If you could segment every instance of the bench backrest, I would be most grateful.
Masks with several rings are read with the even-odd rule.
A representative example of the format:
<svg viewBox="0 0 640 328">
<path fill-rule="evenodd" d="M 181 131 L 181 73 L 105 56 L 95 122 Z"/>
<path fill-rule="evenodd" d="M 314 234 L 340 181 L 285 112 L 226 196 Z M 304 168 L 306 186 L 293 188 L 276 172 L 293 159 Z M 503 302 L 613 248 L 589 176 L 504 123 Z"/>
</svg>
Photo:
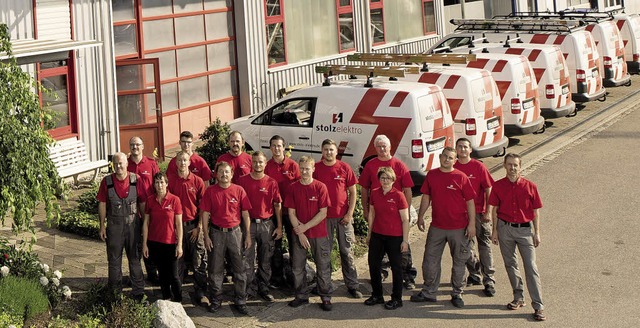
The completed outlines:
<svg viewBox="0 0 640 328">
<path fill-rule="evenodd" d="M 49 147 L 50 151 L 49 157 L 58 169 L 67 166 L 72 166 L 88 162 L 90 162 L 84 143 L 74 137 L 75 138 L 64 139 Z"/>
</svg>

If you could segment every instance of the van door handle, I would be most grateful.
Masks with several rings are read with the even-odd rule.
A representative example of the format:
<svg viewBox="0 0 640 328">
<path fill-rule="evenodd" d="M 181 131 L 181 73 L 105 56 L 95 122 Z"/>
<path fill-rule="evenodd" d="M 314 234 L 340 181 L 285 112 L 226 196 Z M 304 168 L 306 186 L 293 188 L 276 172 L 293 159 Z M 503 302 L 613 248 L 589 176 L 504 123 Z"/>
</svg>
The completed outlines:
<svg viewBox="0 0 640 328">
<path fill-rule="evenodd" d="M 298 138 L 301 140 L 307 140 L 311 139 L 307 136 L 302 136 Z"/>
</svg>

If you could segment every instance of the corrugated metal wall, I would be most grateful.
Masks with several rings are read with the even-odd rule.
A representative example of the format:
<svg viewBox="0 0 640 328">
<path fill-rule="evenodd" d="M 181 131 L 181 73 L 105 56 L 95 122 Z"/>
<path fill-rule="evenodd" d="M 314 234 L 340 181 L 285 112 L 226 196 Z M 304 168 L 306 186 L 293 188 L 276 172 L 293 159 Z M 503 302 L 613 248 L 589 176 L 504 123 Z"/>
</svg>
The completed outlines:
<svg viewBox="0 0 640 328">
<path fill-rule="evenodd" d="M 38 39 L 46 39 L 67 40 L 71 39 L 71 24 L 69 0 L 36 0 L 36 24 Z M 25 2 L 29 1 L 21 0 Z"/>
<path fill-rule="evenodd" d="M 76 51 L 76 79 L 78 122 L 80 139 L 85 143 L 92 159 L 105 159 L 107 155 L 114 153 L 119 145 L 115 97 L 114 70 L 115 64 L 112 47 L 112 37 L 111 8 L 109 0 L 73 0 L 74 35 L 76 40 L 95 40 L 104 42 L 101 47 L 82 49 Z"/>
<path fill-rule="evenodd" d="M 0 1 L 0 22 L 7 24 L 10 34 L 12 40 L 33 38 L 33 24 L 32 5 L 31 1 L 8 1 Z"/>
</svg>

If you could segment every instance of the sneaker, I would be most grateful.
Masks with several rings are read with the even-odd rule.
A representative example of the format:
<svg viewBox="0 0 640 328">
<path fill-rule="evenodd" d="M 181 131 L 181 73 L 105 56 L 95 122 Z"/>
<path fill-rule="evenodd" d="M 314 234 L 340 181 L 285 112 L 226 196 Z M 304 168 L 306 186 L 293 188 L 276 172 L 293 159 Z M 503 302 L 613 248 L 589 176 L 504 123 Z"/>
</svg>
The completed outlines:
<svg viewBox="0 0 640 328">
<path fill-rule="evenodd" d="M 524 301 L 525 300 L 513 300 L 513 301 L 507 304 L 507 308 L 511 310 L 516 310 L 520 308 L 520 307 L 524 307 L 526 305 Z"/>
<path fill-rule="evenodd" d="M 309 304 L 309 303 L 308 299 L 302 299 L 294 298 L 293 300 L 288 303 L 288 306 L 295 308 L 299 307 L 303 305 Z"/>
<path fill-rule="evenodd" d="M 216 313 L 221 307 L 221 303 L 213 302 L 212 301 L 209 307 L 209 311 L 213 313 Z"/>
<path fill-rule="evenodd" d="M 237 311 L 241 314 L 246 315 L 248 315 L 248 308 L 246 304 L 236 304 L 235 307 Z"/>
<path fill-rule="evenodd" d="M 421 292 L 418 292 L 410 297 L 410 301 L 413 302 L 435 302 L 437 301 L 436 298 L 430 298 L 426 296 Z"/>
<path fill-rule="evenodd" d="M 491 285 L 486 285 L 483 291 L 483 292 L 487 297 L 491 297 L 495 296 L 496 292 L 495 288 Z"/>
<path fill-rule="evenodd" d="M 332 304 L 330 300 L 324 300 L 320 305 L 321 309 L 325 311 L 331 311 L 332 309 Z"/>
<path fill-rule="evenodd" d="M 409 281 L 405 281 L 403 284 L 404 288 L 408 290 L 411 290 L 415 288 L 415 284 L 413 282 Z"/>
<path fill-rule="evenodd" d="M 469 276 L 467 279 L 467 286 L 480 285 L 482 285 L 482 283 L 481 281 L 477 279 L 472 276 Z"/>
<path fill-rule="evenodd" d="M 391 300 L 386 302 L 384 306 L 386 310 L 394 310 L 398 308 L 403 306 L 403 304 L 402 300 L 399 300 L 393 299 Z"/>
<path fill-rule="evenodd" d="M 260 292 L 258 293 L 260 297 L 264 300 L 268 302 L 274 302 L 275 300 L 273 296 L 267 291 L 263 292 Z"/>
<path fill-rule="evenodd" d="M 463 308 L 464 306 L 464 302 L 461 296 L 457 295 L 456 296 L 452 296 L 451 302 L 453 305 L 454 306 L 458 308 Z"/>
<path fill-rule="evenodd" d="M 379 304 L 384 304 L 385 302 L 383 297 L 370 296 L 367 300 L 365 300 L 364 304 L 368 306 L 371 306 Z"/>
<path fill-rule="evenodd" d="M 349 288 L 348 291 L 352 298 L 359 299 L 363 297 L 362 293 L 358 290 L 354 288 Z"/>
<path fill-rule="evenodd" d="M 544 315 L 543 310 L 535 310 L 534 314 L 533 315 L 535 320 L 538 321 L 544 321 L 546 320 L 546 316 Z"/>
</svg>

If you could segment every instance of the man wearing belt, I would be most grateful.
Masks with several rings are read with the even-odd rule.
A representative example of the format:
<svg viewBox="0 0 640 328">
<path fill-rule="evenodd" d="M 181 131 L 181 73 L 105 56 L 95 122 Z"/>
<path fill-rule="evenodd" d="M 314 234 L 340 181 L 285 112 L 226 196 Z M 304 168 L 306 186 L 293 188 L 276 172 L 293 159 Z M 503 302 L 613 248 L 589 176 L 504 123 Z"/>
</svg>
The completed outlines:
<svg viewBox="0 0 640 328">
<path fill-rule="evenodd" d="M 327 209 L 330 204 L 327 188 L 323 183 L 313 178 L 314 160 L 308 156 L 303 156 L 298 160 L 302 179 L 293 183 L 285 201 L 293 229 L 292 238 L 290 246 L 291 265 L 294 277 L 295 299 L 287 304 L 292 307 L 298 307 L 308 303 L 309 293 L 306 279 L 307 275 L 306 268 L 307 250 L 310 249 L 316 265 L 317 281 L 317 289 L 322 301 L 321 308 L 326 311 L 332 310 L 331 297 L 332 287 L 331 283 L 330 250 L 327 229 L 327 225 L 324 221 L 327 213 Z"/>
<path fill-rule="evenodd" d="M 205 191 L 205 186 L 202 179 L 189 171 L 190 156 L 187 152 L 181 151 L 175 156 L 178 169 L 176 175 L 170 175 L 168 186 L 169 191 L 180 199 L 182 207 L 183 235 L 182 246 L 183 244 L 183 256 L 178 259 L 178 267 L 180 279 L 184 284 L 184 279 L 187 274 L 187 267 L 191 267 L 194 272 L 194 280 L 195 304 L 201 304 L 205 301 L 206 281 L 206 252 L 204 244 L 204 236 L 198 213 L 198 207 Z"/>
<path fill-rule="evenodd" d="M 105 177 L 101 182 L 96 198 L 99 202 L 100 238 L 106 242 L 107 248 L 108 270 L 108 280 L 109 288 L 118 293 L 122 293 L 122 251 L 126 252 L 129 268 L 130 279 L 132 284 L 132 294 L 134 299 L 142 300 L 144 293 L 144 279 L 140 261 L 141 257 L 141 228 L 142 224 L 137 214 L 142 212 L 143 205 L 138 200 L 138 196 L 141 192 L 137 184 L 137 174 L 127 172 L 127 156 L 123 153 L 116 153 L 113 157 L 114 173 Z"/>
<path fill-rule="evenodd" d="M 292 183 L 300 179 L 300 171 L 297 163 L 285 155 L 285 141 L 280 135 L 275 135 L 270 138 L 270 149 L 273 157 L 267 163 L 265 169 L 265 173 L 277 181 L 281 197 L 284 201 Z M 272 257 L 272 269 L 271 286 L 275 288 L 282 286 L 285 282 L 283 267 L 283 238 L 275 240 L 274 253 Z M 288 249 L 291 249 L 292 230 L 287 208 L 283 206 L 282 211 L 282 222 L 287 238 L 288 244 Z M 283 232 L 281 228 L 279 233 L 281 236 Z"/>
<path fill-rule="evenodd" d="M 153 176 L 159 172 L 159 168 L 155 160 L 143 155 L 144 145 L 143 141 L 140 137 L 134 136 L 129 140 L 130 152 L 128 162 L 127 171 L 137 174 L 138 178 L 137 184 L 140 188 L 142 194 L 137 196 L 140 200 L 146 200 L 151 195 L 156 193 L 153 186 Z M 158 271 L 156 266 L 150 258 L 143 258 L 143 260 L 147 274 L 148 281 L 154 284 L 159 284 Z M 141 221 L 144 213 L 140 213 Z"/>
<path fill-rule="evenodd" d="M 417 224 L 420 231 L 425 231 L 424 215 L 431 204 L 432 206 L 432 221 L 428 231 L 422 267 L 424 279 L 424 286 L 421 291 L 411 296 L 410 300 L 414 302 L 435 302 L 438 288 L 440 283 L 442 255 L 446 244 L 448 244 L 452 258 L 451 286 L 452 284 L 451 302 L 454 306 L 460 308 L 464 307 L 464 302 L 461 296 L 466 285 L 465 276 L 465 264 L 470 255 L 470 242 L 475 236 L 475 212 L 474 200 L 475 194 L 468 177 L 462 172 L 453 167 L 456 160 L 456 153 L 454 148 L 446 147 L 439 156 L 440 167 L 429 171 L 421 188 L 422 195 Z"/>
<path fill-rule="evenodd" d="M 521 155 L 510 153 L 504 157 L 504 167 L 506 171 L 506 177 L 499 180 L 494 184 L 489 200 L 489 208 L 492 214 L 493 224 L 492 239 L 494 244 L 499 244 L 503 260 L 512 287 L 514 299 L 507 305 L 507 309 L 516 310 L 525 305 L 523 290 L 524 286 L 522 278 L 520 274 L 516 252 L 517 247 L 523 262 L 526 279 L 526 283 L 534 310 L 534 319 L 538 321 L 545 321 L 546 317 L 543 312 L 544 307 L 542 299 L 541 284 L 540 278 L 535 260 L 536 259 L 535 248 L 539 246 L 541 241 L 539 224 L 540 218 L 539 210 L 542 206 L 542 202 L 535 184 L 521 176 Z"/>
<path fill-rule="evenodd" d="M 475 199 L 476 221 L 476 235 L 478 254 L 477 256 L 472 245 L 471 250 L 471 255 L 466 264 L 469 274 L 467 281 L 467 286 L 484 284 L 484 288 L 483 293 L 487 296 L 492 298 L 495 294 L 495 284 L 493 259 L 491 245 L 491 216 L 484 211 L 488 208 L 488 201 L 492 186 L 494 181 L 485 165 L 481 162 L 470 157 L 472 150 L 471 145 L 469 140 L 465 138 L 459 138 L 456 142 L 457 161 L 453 166 L 467 175 L 476 195 Z"/>
<path fill-rule="evenodd" d="M 217 158 L 217 162 L 221 162 L 224 161 L 231 165 L 234 174 L 232 179 L 232 183 L 238 183 L 239 178 L 250 173 L 252 168 L 252 157 L 244 151 L 244 142 L 242 134 L 238 131 L 232 131 L 229 136 L 228 144 L 230 149 L 227 153 L 223 154 Z"/>
<path fill-rule="evenodd" d="M 257 294 L 268 302 L 273 302 L 274 298 L 269 291 L 269 284 L 271 277 L 271 261 L 275 240 L 282 238 L 282 226 L 281 205 L 282 201 L 276 181 L 263 172 L 267 161 L 266 155 L 262 151 L 257 151 L 252 154 L 252 172 L 238 179 L 238 183 L 246 192 L 252 207 L 249 213 L 251 219 L 250 232 L 252 239 L 251 247 L 245 250 L 245 263 L 248 287 L 247 294 L 253 297 Z M 256 249 L 258 266 L 256 275 Z"/>
<path fill-rule="evenodd" d="M 233 277 L 235 297 L 234 302 L 237 310 L 242 314 L 248 314 L 246 303 L 246 276 L 243 255 L 244 250 L 250 247 L 251 242 L 249 212 L 251 205 L 246 193 L 240 186 L 231 183 L 233 172 L 231 166 L 225 162 L 218 162 L 215 167 L 217 183 L 207 189 L 200 205 L 202 226 L 205 233 L 205 247 L 209 253 L 208 264 L 208 289 L 211 312 L 217 312 L 221 306 L 222 287 L 224 276 L 224 267 L 225 253 L 230 262 L 233 273 Z M 243 243 L 243 234 L 240 228 L 241 223 L 246 234 Z"/>
<path fill-rule="evenodd" d="M 186 152 L 190 155 L 190 161 L 189 170 L 194 174 L 200 177 L 204 182 L 206 187 L 208 187 L 212 177 L 212 173 L 207 163 L 203 158 L 193 151 L 193 134 L 189 131 L 183 131 L 180 135 L 180 142 L 181 151 Z M 167 173 L 169 179 L 173 175 L 177 174 L 177 167 L 176 158 L 175 157 L 168 162 Z"/>
<path fill-rule="evenodd" d="M 362 294 L 359 290 L 359 282 L 351 248 L 355 240 L 355 232 L 352 224 L 357 195 L 356 185 L 358 181 L 349 165 L 337 159 L 338 151 L 336 142 L 328 138 L 322 142 L 322 161 L 316 163 L 313 177 L 326 185 L 331 203 L 327 211 L 327 225 L 330 249 L 333 249 L 334 233 L 338 242 L 343 277 L 349 293 L 354 298 L 361 298 Z"/>
</svg>

